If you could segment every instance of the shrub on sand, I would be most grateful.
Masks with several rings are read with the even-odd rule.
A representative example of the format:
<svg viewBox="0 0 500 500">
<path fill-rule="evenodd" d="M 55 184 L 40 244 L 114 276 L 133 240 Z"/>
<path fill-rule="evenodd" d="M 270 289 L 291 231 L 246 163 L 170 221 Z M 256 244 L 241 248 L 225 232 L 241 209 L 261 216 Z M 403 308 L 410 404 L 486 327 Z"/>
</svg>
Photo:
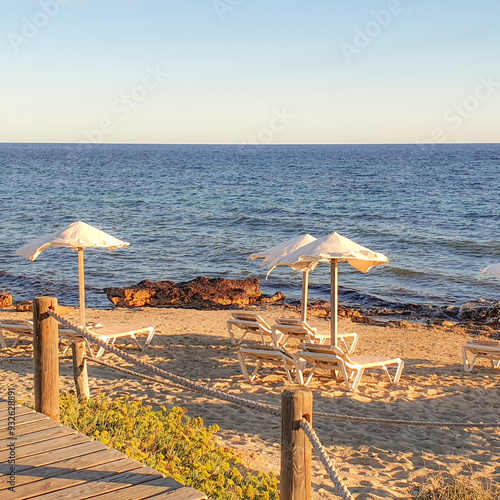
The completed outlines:
<svg viewBox="0 0 500 500">
<path fill-rule="evenodd" d="M 279 498 L 277 475 L 260 472 L 252 474 L 242 469 L 241 460 L 232 450 L 218 445 L 216 434 L 218 426 L 205 427 L 201 418 L 191 418 L 186 415 L 187 410 L 177 407 L 168 410 L 164 407 L 154 412 L 151 406 L 144 406 L 141 401 L 130 401 L 119 398 L 108 401 L 104 396 L 79 402 L 72 394 L 62 394 L 61 399 L 61 423 L 93 438 L 185 484 L 193 487 L 207 494 L 211 499 L 232 500 L 240 499 L 271 500 Z"/>
<path fill-rule="evenodd" d="M 414 495 L 414 500 L 494 500 L 499 498 L 490 484 L 485 484 L 477 480 L 471 478 L 457 477 L 450 475 L 441 473 L 427 479 L 427 483 L 422 486 L 418 487 Z"/>
</svg>

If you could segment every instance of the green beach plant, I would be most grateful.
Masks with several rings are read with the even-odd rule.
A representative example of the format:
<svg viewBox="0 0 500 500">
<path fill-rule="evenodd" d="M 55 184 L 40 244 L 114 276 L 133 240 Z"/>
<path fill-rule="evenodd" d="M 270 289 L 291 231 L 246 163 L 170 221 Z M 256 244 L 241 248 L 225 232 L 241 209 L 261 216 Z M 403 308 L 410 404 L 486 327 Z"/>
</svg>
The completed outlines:
<svg viewBox="0 0 500 500">
<path fill-rule="evenodd" d="M 279 499 L 277 475 L 263 472 L 251 473 L 243 469 L 241 460 L 230 448 L 219 446 L 216 434 L 219 430 L 218 426 L 205 427 L 201 418 L 187 416 L 187 410 L 179 407 L 154 409 L 137 400 L 132 401 L 127 398 L 107 399 L 104 395 L 94 399 L 79 401 L 71 394 L 62 394 L 61 399 L 61 423 L 93 438 L 133 458 L 186 485 L 191 486 L 205 493 L 213 500 L 234 500 L 238 499 L 261 500 Z"/>
</svg>

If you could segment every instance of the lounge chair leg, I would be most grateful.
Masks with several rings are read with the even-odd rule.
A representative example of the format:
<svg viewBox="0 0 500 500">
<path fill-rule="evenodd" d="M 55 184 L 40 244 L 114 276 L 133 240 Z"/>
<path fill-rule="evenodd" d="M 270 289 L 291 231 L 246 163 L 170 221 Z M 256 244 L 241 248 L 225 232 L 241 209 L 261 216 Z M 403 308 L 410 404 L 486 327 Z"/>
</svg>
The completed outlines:
<svg viewBox="0 0 500 500">
<path fill-rule="evenodd" d="M 291 374 L 292 371 L 295 367 L 295 365 L 287 366 L 289 365 L 285 362 L 284 361 L 284 365 L 289 382 L 293 385 L 294 381 Z"/>
<path fill-rule="evenodd" d="M 249 375 L 248 370 L 244 361 L 243 353 L 239 352 L 237 354 L 240 365 L 244 379 L 247 380 L 251 379 L 250 378 Z"/>
<path fill-rule="evenodd" d="M 271 343 L 271 345 L 275 345 L 276 347 L 280 346 L 280 342 L 282 341 L 284 335 L 285 334 L 281 333 L 278 338 L 274 341 L 272 338 Z M 285 347 L 283 346 L 287 343 L 285 342 L 285 344 L 281 345 L 281 347 Z M 273 343 L 276 342 L 276 344 Z"/>
<path fill-rule="evenodd" d="M 394 383 L 398 383 L 402 374 L 404 367 L 404 362 L 402 359 L 399 364 L 395 375 L 393 381 Z"/>
<path fill-rule="evenodd" d="M 140 349 L 145 350 L 149 346 L 155 334 L 155 328 L 153 327 L 149 327 L 149 333 L 145 342 L 142 348 Z"/>
<path fill-rule="evenodd" d="M 255 378 L 259 369 L 262 364 L 262 361 L 260 360 L 258 360 L 255 369 L 251 377 L 250 378 L 251 383 Z"/>
<path fill-rule="evenodd" d="M 353 382 L 352 385 L 352 390 L 355 391 L 356 391 L 359 384 L 361 380 L 362 376 L 364 372 L 364 368 L 361 367 L 357 372 Z"/>
<path fill-rule="evenodd" d="M 346 385 L 347 391 L 350 391 L 351 389 L 349 380 L 349 376 L 343 363 L 340 367 L 340 371 L 342 374 L 342 376 Z"/>
<path fill-rule="evenodd" d="M 26 335 L 22 333 L 20 333 L 15 340 L 11 348 L 14 348 L 19 344 L 23 337 L 27 336 Z"/>
<path fill-rule="evenodd" d="M 353 337 L 353 341 L 350 348 L 348 349 L 348 353 L 353 353 L 357 345 L 359 338 L 359 336 L 356 332 Z"/>
<path fill-rule="evenodd" d="M 0 348 L 4 349 L 8 348 L 7 347 L 5 340 L 1 331 L 0 332 Z"/>
<path fill-rule="evenodd" d="M 464 346 L 463 345 L 462 349 L 464 365 L 464 371 L 469 372 L 469 374 L 472 370 L 474 366 L 477 356 L 477 354 L 473 355 L 472 361 L 470 363 L 468 362 L 467 353 L 468 349 Z"/>
<path fill-rule="evenodd" d="M 310 382 L 311 381 L 314 374 L 316 370 L 316 366 L 314 366 L 311 370 L 311 371 L 307 379 L 304 384 L 304 386 L 307 386 Z"/>
<path fill-rule="evenodd" d="M 131 333 L 133 334 L 130 335 L 131 337 L 135 342 L 139 350 L 142 350 L 142 347 L 141 347 L 137 338 L 135 335 L 136 334 Z M 114 345 L 114 342 L 113 343 Z"/>
<path fill-rule="evenodd" d="M 234 333 L 232 329 L 232 326 L 229 322 L 227 326 L 228 327 L 228 331 L 230 339 L 231 344 L 236 344 L 236 341 L 234 337 Z"/>
<path fill-rule="evenodd" d="M 298 383 L 300 385 L 305 385 L 304 382 L 302 370 L 297 369 L 297 366 L 296 369 L 296 383 Z"/>
<path fill-rule="evenodd" d="M 99 349 L 95 357 L 98 358 L 102 356 L 105 350 L 105 348 L 103 347 L 99 347 Z M 106 340 L 100 339 L 107 344 L 109 344 L 109 339 Z M 113 344 L 115 339 L 112 340 L 111 345 Z"/>
<path fill-rule="evenodd" d="M 382 367 L 386 374 L 388 378 L 390 383 L 394 382 L 393 381 L 393 380 L 389 371 L 386 365 L 385 365 Z"/>
</svg>

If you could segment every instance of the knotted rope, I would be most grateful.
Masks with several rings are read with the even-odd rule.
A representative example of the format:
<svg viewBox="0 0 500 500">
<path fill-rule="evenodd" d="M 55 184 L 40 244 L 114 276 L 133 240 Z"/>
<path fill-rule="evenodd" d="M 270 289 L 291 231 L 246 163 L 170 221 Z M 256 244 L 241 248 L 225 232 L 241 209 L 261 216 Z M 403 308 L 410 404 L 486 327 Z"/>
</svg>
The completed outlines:
<svg viewBox="0 0 500 500">
<path fill-rule="evenodd" d="M 327 471 L 329 476 L 344 500 L 354 500 L 354 498 L 345 485 L 334 465 L 329 458 L 314 429 L 306 419 L 302 418 L 299 422 L 299 425 L 305 432 L 312 444 L 314 449 L 318 455 L 321 462 Z"/>
</svg>

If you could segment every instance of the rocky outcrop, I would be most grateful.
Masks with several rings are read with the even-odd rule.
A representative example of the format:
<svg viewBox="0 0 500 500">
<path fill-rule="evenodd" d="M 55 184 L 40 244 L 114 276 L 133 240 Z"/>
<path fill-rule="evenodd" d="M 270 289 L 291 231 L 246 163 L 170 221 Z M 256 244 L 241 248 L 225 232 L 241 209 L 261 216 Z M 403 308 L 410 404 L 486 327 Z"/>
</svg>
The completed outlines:
<svg viewBox="0 0 500 500">
<path fill-rule="evenodd" d="M 23 301 L 16 303 L 15 309 L 19 312 L 25 312 L 27 311 L 32 312 L 33 310 L 33 301 Z"/>
<path fill-rule="evenodd" d="M 177 283 L 171 281 L 151 282 L 146 280 L 127 288 L 108 288 L 104 289 L 109 300 L 117 307 L 159 307 L 163 306 L 199 308 L 205 309 L 222 308 L 236 306 L 245 306 L 262 303 L 271 303 L 283 300 L 284 296 L 280 292 L 269 298 L 263 297 L 258 280 L 254 278 L 242 280 L 231 280 L 223 278 L 212 278 L 200 277 L 189 281 Z"/>
<path fill-rule="evenodd" d="M 352 322 L 359 323 L 374 323 L 374 320 L 365 316 L 356 310 L 347 307 L 339 304 L 338 309 L 338 317 L 347 319 Z M 330 302 L 322 301 L 316 301 L 308 305 L 308 317 L 315 317 L 326 318 L 331 316 L 331 307 Z"/>
<path fill-rule="evenodd" d="M 469 302 L 461 306 L 458 313 L 458 319 L 461 321 L 471 321 L 477 323 L 495 324 L 500 324 L 500 302 L 493 302 L 482 299 Z"/>
<path fill-rule="evenodd" d="M 7 308 L 12 307 L 13 303 L 11 294 L 2 292 L 1 294 L 0 292 L 0 308 Z"/>
<path fill-rule="evenodd" d="M 17 312 L 33 312 L 33 301 L 27 300 L 28 301 L 23 301 L 15 303 L 15 308 Z M 77 310 L 77 309 L 59 304 L 58 303 L 57 313 L 62 316 L 68 315 L 69 313 Z"/>
</svg>

